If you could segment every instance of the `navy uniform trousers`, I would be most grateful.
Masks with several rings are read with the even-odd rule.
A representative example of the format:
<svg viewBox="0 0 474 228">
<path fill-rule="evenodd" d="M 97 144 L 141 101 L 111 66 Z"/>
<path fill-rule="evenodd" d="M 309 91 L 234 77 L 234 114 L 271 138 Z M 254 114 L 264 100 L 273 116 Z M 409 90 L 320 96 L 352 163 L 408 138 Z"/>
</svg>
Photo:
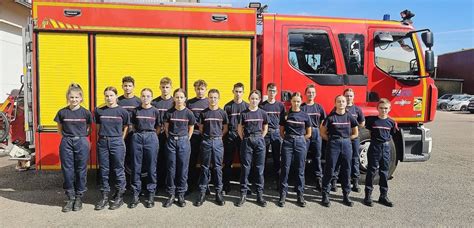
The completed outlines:
<svg viewBox="0 0 474 228">
<path fill-rule="evenodd" d="M 214 176 L 215 184 L 215 188 L 216 192 L 221 192 L 223 187 L 222 176 L 222 167 L 224 152 L 224 147 L 223 142 L 221 137 L 211 137 L 209 138 L 204 138 L 201 144 L 201 174 L 199 178 L 199 189 L 201 193 L 206 192 L 209 182 L 211 178 L 211 171 L 210 166 L 213 165 Z"/>
<path fill-rule="evenodd" d="M 350 185 L 350 179 L 352 152 L 352 147 L 350 138 L 330 137 L 330 138 L 327 144 L 326 159 L 322 184 L 322 188 L 323 192 L 329 193 L 331 180 L 333 177 L 336 165 L 339 159 L 341 166 L 340 172 L 341 176 L 341 182 L 343 193 L 350 193 L 351 190 Z"/>
<path fill-rule="evenodd" d="M 224 139 L 224 157 L 223 178 L 223 183 L 226 187 L 226 185 L 230 185 L 230 181 L 232 173 L 232 166 L 234 159 L 234 157 L 236 153 L 240 153 L 241 141 L 241 140 L 236 131 L 229 131 L 225 138 Z"/>
<path fill-rule="evenodd" d="M 99 188 L 101 192 L 106 193 L 110 192 L 109 177 L 110 173 L 116 176 L 114 178 L 115 182 L 115 187 L 118 193 L 124 193 L 126 186 L 124 162 L 125 158 L 125 147 L 124 142 L 121 136 L 115 137 L 109 137 L 99 136 L 99 139 L 97 145 L 99 164 L 100 187 Z"/>
<path fill-rule="evenodd" d="M 156 171 L 157 161 L 159 146 L 158 137 L 155 131 L 145 131 L 141 132 L 135 132 L 132 137 L 132 148 L 130 155 L 132 161 L 131 164 L 131 185 L 134 197 L 140 194 L 142 187 L 142 172 L 147 172 L 148 175 L 144 178 L 147 190 L 150 194 L 154 194 L 156 190 L 157 180 L 157 176 Z"/>
<path fill-rule="evenodd" d="M 87 164 L 89 157 L 90 145 L 86 137 L 62 137 L 60 145 L 60 154 L 61 168 L 64 178 L 63 188 L 64 188 L 66 194 L 69 198 L 78 197 L 82 197 L 87 190 L 86 186 L 87 180 Z"/>
<path fill-rule="evenodd" d="M 166 144 L 167 170 L 166 182 L 168 194 L 173 195 L 177 194 L 179 195 L 183 194 L 187 191 L 188 187 L 187 181 L 188 177 L 188 171 L 191 151 L 189 137 L 187 136 L 170 136 Z"/>
<path fill-rule="evenodd" d="M 373 178 L 378 167 L 379 169 L 379 174 L 380 178 L 379 182 L 380 190 L 381 195 L 386 195 L 388 191 L 389 163 L 390 165 L 390 147 L 389 142 L 383 142 L 385 143 L 371 141 L 368 151 L 368 163 L 365 186 L 365 191 L 373 191 Z"/>
<path fill-rule="evenodd" d="M 322 150 L 322 139 L 320 135 L 319 128 L 312 127 L 312 134 L 310 139 L 307 143 L 308 152 L 310 152 L 314 154 L 313 163 L 314 165 L 313 170 L 314 168 L 314 173 L 317 178 L 322 178 L 322 168 L 321 164 Z"/>
<path fill-rule="evenodd" d="M 268 135 L 267 133 L 265 137 L 265 142 L 267 149 L 271 149 L 272 153 L 273 165 L 273 171 L 277 178 L 280 174 L 281 151 L 282 141 L 280 134 L 278 129 L 269 129 Z"/>
<path fill-rule="evenodd" d="M 300 195 L 304 193 L 305 179 L 305 166 L 307 151 L 307 143 L 304 136 L 291 136 L 289 135 L 284 138 L 282 149 L 281 171 L 280 180 L 280 185 L 281 193 L 286 195 L 288 191 L 288 177 L 291 165 L 293 160 L 296 167 L 295 167 L 297 174 L 297 194 Z"/>
<path fill-rule="evenodd" d="M 250 172 L 253 163 L 255 170 L 255 182 L 257 189 L 257 194 L 262 194 L 264 187 L 264 177 L 265 155 L 265 142 L 264 137 L 260 136 L 247 136 L 242 140 L 240 157 L 241 161 L 241 171 L 240 180 L 241 190 L 241 194 L 246 195 L 248 190 L 249 184 L 249 176 Z"/>
<path fill-rule="evenodd" d="M 352 151 L 351 170 L 351 178 L 358 179 L 360 178 L 360 138 L 355 138 L 357 139 L 351 140 L 352 147 Z M 337 180 L 338 178 L 340 167 L 340 163 L 338 162 L 336 166 L 333 178 Z"/>
</svg>

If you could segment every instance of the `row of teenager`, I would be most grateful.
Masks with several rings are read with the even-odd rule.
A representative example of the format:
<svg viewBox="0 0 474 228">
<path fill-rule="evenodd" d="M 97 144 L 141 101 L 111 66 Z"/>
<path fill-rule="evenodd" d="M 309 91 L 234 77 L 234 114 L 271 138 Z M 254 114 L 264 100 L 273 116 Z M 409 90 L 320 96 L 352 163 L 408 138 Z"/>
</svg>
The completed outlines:
<svg viewBox="0 0 474 228">
<path fill-rule="evenodd" d="M 234 157 L 239 153 L 241 166 L 240 179 L 240 196 L 235 205 L 239 207 L 246 202 L 249 189 L 249 177 L 252 168 L 256 188 L 257 204 L 265 208 L 267 204 L 263 196 L 266 151 L 271 150 L 273 162 L 273 172 L 278 178 L 279 199 L 276 205 L 284 207 L 288 190 L 288 179 L 291 164 L 296 171 L 296 181 L 297 205 L 304 207 L 305 167 L 307 154 L 315 154 L 313 159 L 316 189 L 322 193 L 322 206 L 330 207 L 329 192 L 335 191 L 337 178 L 341 182 L 344 204 L 348 206 L 354 205 L 349 196 L 351 190 L 359 193 L 359 127 L 365 127 L 371 133 L 365 189 L 364 205 L 373 206 L 372 195 L 374 175 L 378 168 L 380 177 L 380 196 L 378 202 L 389 207 L 394 206 L 387 196 L 391 138 L 397 129 L 396 123 L 389 117 L 390 102 L 382 97 L 377 106 L 379 115 L 365 118 L 360 108 L 353 103 L 354 91 L 347 88 L 343 94 L 335 97 L 333 110 L 327 115 L 323 107 L 315 102 L 316 90 L 315 85 L 308 85 L 305 90 L 306 100 L 303 104 L 302 94 L 296 91 L 291 97 L 291 107 L 287 113 L 282 102 L 276 101 L 277 87 L 272 82 L 267 85 L 268 100 L 261 102 L 261 91 L 253 90 L 248 95 L 249 103 L 243 101 L 244 87 L 242 83 L 236 83 L 233 88 L 234 98 L 221 109 L 219 105 L 220 94 L 217 89 L 210 89 L 207 93 L 207 83 L 200 79 L 193 84 L 197 97 L 187 100 L 186 90 L 178 88 L 171 95 L 172 81 L 165 76 L 160 82 L 161 95 L 154 99 L 152 89 L 142 88 L 139 98 L 134 95 L 135 80 L 127 75 L 122 80 L 123 95 L 119 97 L 116 87 L 108 87 L 104 89 L 105 105 L 95 109 L 93 114 L 82 106 L 83 93 L 80 85 L 74 83 L 69 86 L 66 94 L 68 105 L 59 110 L 54 120 L 58 123 L 58 131 L 62 137 L 59 147 L 62 173 L 64 177 L 63 187 L 68 198 L 62 212 L 82 210 L 82 199 L 86 191 L 87 167 L 89 157 L 91 124 L 95 121 L 97 132 L 97 150 L 99 169 L 99 186 L 101 197 L 94 210 L 101 210 L 108 206 L 112 210 L 120 208 L 124 203 L 123 197 L 127 185 L 125 168 L 130 169 L 130 185 L 133 196 L 128 208 L 135 208 L 140 202 L 140 194 L 148 193 L 143 203 L 146 208 L 153 208 L 158 179 L 164 180 L 168 197 L 162 206 L 166 208 L 175 203 L 182 208 L 186 205 L 185 196 L 189 186 L 198 186 L 199 194 L 193 205 L 200 206 L 205 202 L 212 171 L 215 189 L 215 200 L 218 205 L 225 205 L 224 193 L 228 194 L 231 189 L 230 182 Z M 322 140 L 327 140 L 324 171 L 321 166 Z M 110 199 L 111 185 L 112 181 L 116 192 Z M 200 159 L 200 173 L 193 170 Z"/>
</svg>

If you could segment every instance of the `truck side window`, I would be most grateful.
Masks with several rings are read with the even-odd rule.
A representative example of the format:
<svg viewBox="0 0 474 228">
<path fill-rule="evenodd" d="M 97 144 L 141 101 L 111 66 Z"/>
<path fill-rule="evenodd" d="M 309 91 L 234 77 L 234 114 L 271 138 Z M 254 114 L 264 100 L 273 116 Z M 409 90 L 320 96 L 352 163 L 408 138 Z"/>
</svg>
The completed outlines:
<svg viewBox="0 0 474 228">
<path fill-rule="evenodd" d="M 391 33 L 393 40 L 392 42 L 383 42 L 377 41 L 374 43 L 375 55 L 375 62 L 378 68 L 387 73 L 391 75 L 418 75 L 418 62 L 415 50 L 415 47 L 412 41 L 411 37 L 406 37 L 405 34 L 401 34 Z"/>
<path fill-rule="evenodd" d="M 361 34 L 339 34 L 338 36 L 339 40 L 342 50 L 345 62 L 347 74 L 350 75 L 360 75 L 364 74 L 364 51 L 365 47 L 364 40 L 364 36 Z"/>
<path fill-rule="evenodd" d="M 324 33 L 303 32 L 290 32 L 288 37 L 289 41 L 289 61 L 292 66 L 307 74 L 336 74 L 336 65 L 332 49 L 329 40 L 328 35 Z"/>
</svg>

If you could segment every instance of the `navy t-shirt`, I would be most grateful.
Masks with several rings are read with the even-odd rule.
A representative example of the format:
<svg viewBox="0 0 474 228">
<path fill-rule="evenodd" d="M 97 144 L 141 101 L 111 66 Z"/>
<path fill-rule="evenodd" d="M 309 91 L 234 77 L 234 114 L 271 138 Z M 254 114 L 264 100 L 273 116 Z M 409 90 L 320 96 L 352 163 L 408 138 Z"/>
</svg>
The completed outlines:
<svg viewBox="0 0 474 228">
<path fill-rule="evenodd" d="M 155 107 L 151 107 L 146 109 L 140 106 L 132 112 L 132 114 L 131 121 L 134 126 L 135 131 L 154 131 L 157 127 L 161 126 L 160 112 Z"/>
<path fill-rule="evenodd" d="M 326 118 L 326 114 L 324 109 L 320 104 L 314 103 L 313 105 L 309 105 L 305 103 L 304 102 L 301 106 L 301 110 L 305 112 L 309 115 L 311 122 L 311 126 L 315 128 L 318 128 L 323 120 Z"/>
<path fill-rule="evenodd" d="M 156 108 L 157 108 L 160 113 L 160 121 L 162 121 L 165 113 L 174 106 L 174 102 L 173 97 L 169 97 L 171 98 L 165 100 L 160 96 L 153 100 L 151 104 Z"/>
<path fill-rule="evenodd" d="M 141 100 L 137 97 L 135 96 L 131 98 L 125 98 L 125 96 L 123 95 L 118 98 L 117 104 L 128 111 L 131 114 L 132 111 L 136 108 L 140 106 L 141 106 Z"/>
<path fill-rule="evenodd" d="M 130 116 L 128 112 L 123 108 L 119 106 L 111 108 L 106 106 L 95 109 L 95 122 L 100 125 L 99 134 L 100 136 L 117 137 L 122 136 L 123 127 L 130 124 Z"/>
<path fill-rule="evenodd" d="M 171 136 L 180 136 L 178 137 L 187 136 L 188 134 L 188 126 L 191 126 L 195 124 L 195 118 L 193 113 L 187 108 L 182 109 L 184 110 L 178 110 L 174 107 L 173 107 L 166 112 L 164 116 L 164 121 L 162 122 L 166 122 L 169 124 L 168 129 L 168 134 Z"/>
<path fill-rule="evenodd" d="M 296 135 L 301 136 L 306 134 L 306 128 L 311 127 L 311 123 L 309 115 L 303 111 L 295 112 L 290 109 L 290 110 L 286 119 L 286 121 L 283 117 L 280 122 L 280 126 L 284 126 L 285 130 L 285 134 L 290 135 Z"/>
<path fill-rule="evenodd" d="M 263 130 L 263 126 L 264 124 L 268 124 L 268 116 L 265 111 L 264 111 L 260 108 L 255 111 L 252 111 L 248 109 L 244 110 L 241 114 L 240 119 L 240 124 L 242 124 L 244 131 L 244 137 L 251 136 L 249 135 L 256 134 L 262 134 Z"/>
<path fill-rule="evenodd" d="M 349 138 L 351 136 L 352 132 L 352 128 L 359 126 L 356 120 L 356 119 L 352 117 L 352 115 L 347 112 L 346 112 L 342 115 L 337 114 L 336 112 L 332 112 L 323 122 L 323 126 L 324 126 L 328 129 L 328 133 L 329 137 L 333 136 L 337 136 L 345 138 Z"/>
<path fill-rule="evenodd" d="M 258 106 L 267 113 L 269 120 L 269 129 L 273 129 L 275 130 L 279 129 L 280 118 L 285 115 L 285 109 L 284 104 L 278 101 L 276 101 L 273 103 L 269 103 L 268 101 L 264 101 Z"/>
<path fill-rule="evenodd" d="M 356 106 L 357 105 L 353 105 L 351 106 L 347 106 L 346 110 L 356 119 L 359 124 L 365 121 L 365 118 L 363 113 L 360 107 Z"/>
<path fill-rule="evenodd" d="M 393 120 L 389 118 L 383 119 L 381 119 L 377 116 L 371 116 L 367 118 L 366 125 L 366 129 L 370 130 L 371 136 L 371 140 L 374 140 L 380 142 L 386 142 L 391 140 L 391 135 L 395 134 L 398 128 L 396 122 Z"/>
<path fill-rule="evenodd" d="M 249 108 L 249 104 L 244 101 L 243 100 L 240 104 L 234 102 L 234 100 L 229 101 L 224 107 L 224 110 L 228 116 L 229 122 L 229 126 L 228 124 L 229 131 L 231 131 L 236 132 L 237 130 L 238 125 L 240 122 L 240 118 L 241 112 Z"/>
<path fill-rule="evenodd" d="M 192 111 L 196 120 L 196 125 L 194 126 L 194 130 L 193 134 L 200 134 L 198 123 L 200 123 L 200 118 L 199 120 L 200 114 L 204 109 L 205 109 L 209 107 L 209 100 L 206 98 L 202 98 L 200 99 L 196 97 L 187 101 L 186 106 L 186 107 Z"/>
<path fill-rule="evenodd" d="M 222 137 L 223 133 L 223 125 L 229 124 L 228 123 L 228 119 L 227 115 L 222 109 L 212 110 L 208 108 L 207 108 L 200 113 L 200 122 L 203 126 L 203 133 L 204 137 Z"/>
<path fill-rule="evenodd" d="M 60 109 L 54 119 L 54 121 L 62 125 L 62 135 L 68 137 L 74 137 L 78 136 L 80 137 L 84 137 L 88 135 L 87 126 L 92 123 L 92 115 L 90 111 L 86 109 L 81 106 L 76 110 L 72 110 L 68 107 Z"/>
</svg>

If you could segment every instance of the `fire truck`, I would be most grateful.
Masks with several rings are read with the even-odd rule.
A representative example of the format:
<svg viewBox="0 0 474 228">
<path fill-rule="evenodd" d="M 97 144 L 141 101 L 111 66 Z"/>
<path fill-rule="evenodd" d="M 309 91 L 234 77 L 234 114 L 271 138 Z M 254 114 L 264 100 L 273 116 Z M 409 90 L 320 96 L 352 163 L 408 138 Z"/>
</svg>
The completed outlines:
<svg viewBox="0 0 474 228">
<path fill-rule="evenodd" d="M 35 152 L 37 169 L 60 169 L 58 150 L 60 138 L 53 118 L 58 110 L 66 105 L 66 88 L 72 82 L 80 83 L 84 90 L 84 107 L 92 111 L 103 103 L 103 91 L 106 86 L 121 87 L 121 78 L 125 75 L 131 75 L 135 78 L 137 91 L 150 86 L 157 96 L 160 79 L 165 76 L 172 78 L 174 88 L 182 87 L 190 91 L 195 80 L 202 79 L 208 83 L 208 88 L 218 88 L 221 92 L 221 104 L 231 100 L 233 83 L 242 82 L 247 93 L 252 89 L 258 89 L 265 93 L 267 83 L 274 82 L 282 93 L 277 98 L 284 102 L 289 102 L 291 92 L 303 92 L 307 84 L 315 84 L 318 94 L 316 100 L 328 111 L 332 109 L 335 96 L 351 87 L 356 93 L 355 103 L 360 106 L 366 116 L 376 115 L 376 103 L 381 98 L 388 98 L 392 104 L 391 116 L 399 124 L 399 131 L 392 141 L 391 174 L 399 161 L 427 161 L 430 156 L 432 141 L 430 130 L 424 127 L 424 123 L 435 120 L 437 89 L 430 75 L 434 70 L 433 43 L 433 36 L 429 29 L 415 30 L 410 21 L 410 14 L 404 14 L 404 21 L 356 19 L 309 16 L 283 15 L 265 12 L 267 7 L 254 2 L 245 8 L 235 8 L 228 6 L 220 6 L 150 3 L 132 3 L 59 0 L 55 1 L 35 0 L 32 5 L 32 18 L 30 26 L 25 30 L 26 53 L 25 98 L 25 120 L 26 138 Z M 361 167 L 363 171 L 367 163 L 366 154 L 369 143 L 369 133 L 361 128 Z M 95 144 L 96 136 L 94 125 L 90 139 L 92 146 L 89 167 L 95 169 L 97 164 Z"/>
</svg>

